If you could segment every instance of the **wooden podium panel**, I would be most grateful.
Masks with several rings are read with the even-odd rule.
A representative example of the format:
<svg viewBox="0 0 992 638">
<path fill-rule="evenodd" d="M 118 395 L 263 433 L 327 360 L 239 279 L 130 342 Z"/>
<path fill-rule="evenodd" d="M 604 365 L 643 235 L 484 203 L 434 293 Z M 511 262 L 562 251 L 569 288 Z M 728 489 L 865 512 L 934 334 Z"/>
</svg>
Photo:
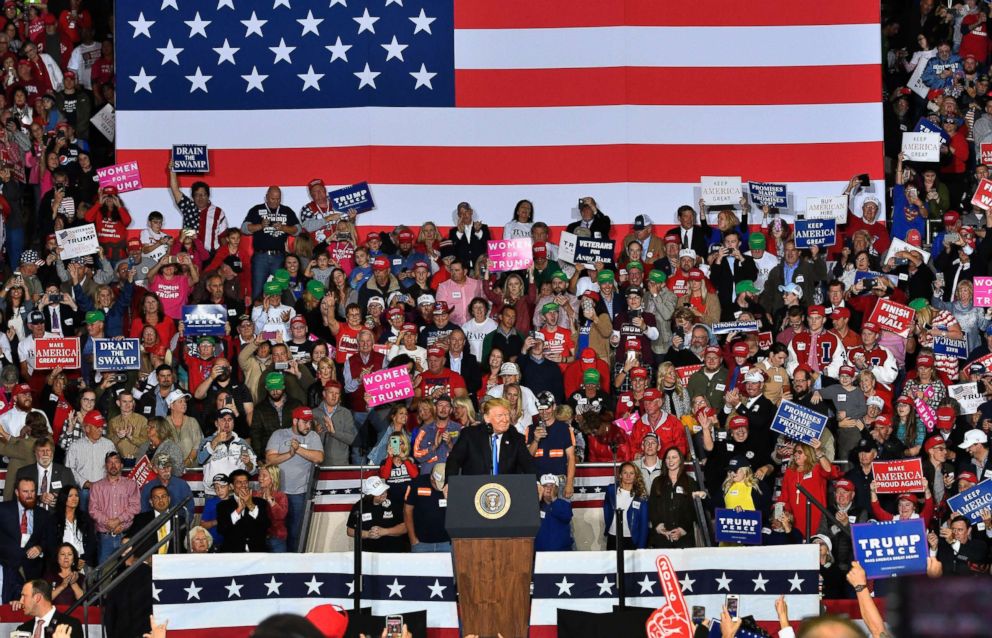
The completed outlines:
<svg viewBox="0 0 992 638">
<path fill-rule="evenodd" d="M 453 561 L 458 597 L 459 614 L 464 635 L 476 634 L 481 638 L 496 638 L 498 632 L 505 638 L 527 638 L 530 618 L 530 590 L 534 561 L 534 538 L 453 538 Z"/>
</svg>

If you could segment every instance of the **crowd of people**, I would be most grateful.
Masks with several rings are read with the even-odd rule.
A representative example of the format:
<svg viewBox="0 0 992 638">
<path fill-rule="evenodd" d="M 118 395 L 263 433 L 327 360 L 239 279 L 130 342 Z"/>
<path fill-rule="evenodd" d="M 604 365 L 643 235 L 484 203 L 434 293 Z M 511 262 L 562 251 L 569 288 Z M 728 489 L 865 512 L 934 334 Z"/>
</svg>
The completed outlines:
<svg viewBox="0 0 992 638">
<path fill-rule="evenodd" d="M 363 483 L 362 515 L 353 509 L 346 527 L 372 552 L 444 552 L 451 548 L 444 524 L 448 477 L 464 473 L 532 472 L 540 489 L 539 551 L 573 549 L 572 510 L 578 462 L 617 462 L 616 481 L 605 489 L 603 539 L 609 548 L 686 548 L 701 544 L 717 507 L 762 512 L 765 544 L 819 543 L 825 597 L 855 597 L 845 578 L 853 563 L 852 523 L 923 518 L 935 572 L 989 575 L 992 509 L 975 522 L 950 508 L 948 499 L 992 477 L 992 399 L 970 408 L 952 397 L 950 387 L 974 381 L 985 399 L 992 397 L 992 312 L 975 299 L 975 278 L 990 275 L 992 213 L 971 203 L 989 169 L 981 147 L 992 141 L 986 4 L 971 0 L 947 6 L 927 0 L 894 10 L 883 25 L 887 182 L 852 177 L 844 190 L 851 208 L 832 243 L 797 247 L 791 213 L 741 199 L 739 206 L 682 205 L 678 210 L 608 215 L 592 196 L 582 196 L 571 234 L 616 241 L 615 259 L 575 264 L 560 258 L 557 234 L 523 198 L 502 229 L 492 229 L 463 201 L 453 228 L 401 225 L 384 232 L 364 227 L 362 215 L 332 209 L 323 178 L 307 182 L 307 202 L 287 202 L 273 185 L 247 213 L 228 216 L 202 180 L 185 193 L 171 165 L 164 167 L 183 228 L 165 230 L 161 211 L 128 211 L 125 194 L 96 186 L 94 166 L 108 163 L 110 144 L 90 121 L 115 91 L 108 3 L 78 0 L 43 4 L 6 0 L 0 20 L 0 187 L 5 256 L 0 302 L 0 450 L 8 464 L 0 522 L 3 601 L 17 599 L 24 582 L 43 578 L 57 604 L 79 598 L 83 571 L 99 563 L 156 516 L 185 501 L 183 525 L 164 552 L 299 551 L 314 468 L 368 464 L 379 469 Z M 920 493 L 878 493 L 872 462 L 920 457 L 928 486 Z M 770 430 L 784 400 L 827 417 L 821 438 L 805 444 Z M 945 136 L 939 164 L 913 163 L 900 153 L 900 138 L 924 119 L 939 125 Z M 414 397 L 373 407 L 362 378 L 375 371 L 403 367 L 412 379 Z M 93 365 L 96 339 L 138 338 L 139 368 L 109 373 Z M 532 266 L 509 273 L 492 270 L 486 242 L 499 237 L 531 239 Z M 62 261 L 55 230 L 94 222 L 100 253 Z M 38 367 L 37 340 L 79 337 L 80 369 Z M 227 310 L 223 336 L 197 336 L 184 322 L 184 305 L 219 304 Z M 887 300 L 913 309 L 907 337 L 878 321 L 874 310 Z M 197 514 L 183 473 L 202 466 L 207 501 Z M 947 353 L 947 340 L 965 342 L 966 357 Z M 808 508 L 806 491 L 825 507 Z"/>
</svg>

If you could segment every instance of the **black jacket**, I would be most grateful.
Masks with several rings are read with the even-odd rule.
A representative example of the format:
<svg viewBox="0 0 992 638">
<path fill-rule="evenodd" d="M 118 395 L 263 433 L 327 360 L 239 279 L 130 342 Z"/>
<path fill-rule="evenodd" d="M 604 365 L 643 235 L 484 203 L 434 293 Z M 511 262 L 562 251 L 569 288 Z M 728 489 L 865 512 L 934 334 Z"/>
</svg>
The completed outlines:
<svg viewBox="0 0 992 638">
<path fill-rule="evenodd" d="M 591 237 L 599 239 L 608 239 L 611 229 L 612 223 L 609 217 L 600 211 L 597 211 L 592 218 L 589 230 L 592 234 Z M 576 229 L 582 226 L 582 219 L 569 224 L 566 228 L 566 232 L 574 233 Z"/>
<path fill-rule="evenodd" d="M 482 370 L 479 362 L 474 355 L 465 348 L 462 354 L 461 368 L 459 373 L 465 382 L 469 397 L 475 398 L 478 391 L 481 387 L 482 379 Z M 446 361 L 445 367 L 450 368 L 450 356 Z"/>
<path fill-rule="evenodd" d="M 49 638 L 53 635 L 56 628 L 61 625 L 68 625 L 72 631 L 71 636 L 83 636 L 82 630 L 82 626 L 79 620 L 58 611 L 56 611 L 53 616 L 51 621 L 43 632 L 45 637 Z M 18 631 L 24 631 L 32 633 L 37 619 L 33 619 L 20 624 L 17 628 Z"/>
<path fill-rule="evenodd" d="M 491 237 L 489 227 L 482 223 L 478 234 L 473 230 L 466 234 L 462 233 L 460 227 L 456 226 L 450 229 L 448 238 L 454 243 L 454 253 L 458 260 L 470 268 L 474 266 L 475 260 L 480 256 L 487 253 L 488 241 Z"/>
<path fill-rule="evenodd" d="M 54 523 L 50 513 L 40 508 L 34 508 L 32 534 L 22 550 L 18 502 L 14 500 L 0 503 L 0 563 L 3 569 L 3 596 L 9 596 L 16 593 L 24 582 L 41 576 L 44 570 L 46 558 L 51 557 L 56 550 L 57 545 L 54 533 Z M 39 545 L 44 552 L 43 556 L 30 560 L 26 557 L 26 549 Z M 5 597 L 7 601 L 17 599 L 15 594 L 13 598 Z"/>
<path fill-rule="evenodd" d="M 185 511 L 181 509 L 179 519 L 179 527 L 178 534 L 168 543 L 168 553 L 173 554 L 184 553 L 186 539 L 188 532 L 188 526 L 185 520 Z M 134 518 L 131 527 L 124 533 L 128 538 L 132 538 L 148 525 L 157 517 L 154 510 L 138 513 Z M 137 547 L 137 552 L 142 553 L 153 547 L 158 542 L 156 534 L 152 534 L 144 539 Z"/>
<path fill-rule="evenodd" d="M 77 484 L 72 471 L 63 465 L 53 462 L 49 469 L 48 482 L 48 491 L 57 496 L 61 490 Z M 14 480 L 15 484 L 23 478 L 28 478 L 35 481 L 37 493 L 41 495 L 41 482 L 42 476 L 39 476 L 37 463 L 33 463 L 19 469 Z"/>
<path fill-rule="evenodd" d="M 721 305 L 721 321 L 733 321 L 734 301 L 736 297 L 736 284 L 745 280 L 755 281 L 758 276 L 758 269 L 752 257 L 745 255 L 743 260 L 735 260 L 735 267 L 732 272 L 726 256 L 718 263 L 711 264 L 710 279 L 716 284 L 718 298 Z"/>
<path fill-rule="evenodd" d="M 491 426 L 484 424 L 479 426 L 464 428 L 449 454 L 446 464 L 446 477 L 456 475 L 486 475 L 492 473 Z M 526 445 L 524 437 L 512 427 L 502 436 L 499 457 L 499 474 L 536 474 L 536 468 Z"/>
<path fill-rule="evenodd" d="M 267 533 L 270 523 L 268 504 L 260 499 L 253 499 L 258 509 L 258 517 L 252 517 L 246 513 L 236 523 L 232 523 L 231 515 L 237 508 L 237 499 L 229 498 L 217 505 L 217 512 L 218 530 L 224 539 L 222 551 L 228 553 L 261 552 L 267 552 L 266 539 Z"/>
</svg>

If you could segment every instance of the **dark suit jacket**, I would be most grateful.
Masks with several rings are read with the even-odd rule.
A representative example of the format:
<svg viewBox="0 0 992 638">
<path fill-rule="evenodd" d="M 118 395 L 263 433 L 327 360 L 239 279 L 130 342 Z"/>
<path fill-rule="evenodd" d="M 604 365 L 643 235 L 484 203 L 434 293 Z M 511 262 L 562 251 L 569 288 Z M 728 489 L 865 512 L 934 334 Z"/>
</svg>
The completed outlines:
<svg viewBox="0 0 992 638">
<path fill-rule="evenodd" d="M 49 306 L 40 310 L 45 316 L 45 330 L 51 332 L 60 332 L 67 337 L 76 336 L 81 322 L 76 312 L 67 304 L 61 303 L 58 310 L 59 320 L 59 326 L 52 326 L 52 314 Z"/>
<path fill-rule="evenodd" d="M 217 507 L 218 532 L 224 537 L 222 551 L 227 553 L 260 552 L 267 552 L 266 536 L 270 523 L 268 504 L 260 499 L 255 499 L 259 512 L 256 519 L 246 514 L 240 518 L 237 523 L 231 523 L 231 514 L 235 511 L 237 504 L 236 499 L 230 498 L 221 502 Z"/>
<path fill-rule="evenodd" d="M 3 596 L 15 594 L 25 581 L 42 576 L 46 559 L 51 557 L 56 548 L 53 519 L 49 513 L 39 508 L 34 509 L 33 532 L 25 548 L 40 546 L 44 552 L 42 556 L 30 561 L 26 556 L 26 550 L 21 547 L 18 501 L 0 502 L 0 562 L 4 572 Z M 12 599 L 8 597 L 4 597 L 5 602 Z"/>
<path fill-rule="evenodd" d="M 480 228 L 480 233 L 481 237 L 477 237 L 474 231 L 466 235 L 461 233 L 459 226 L 451 227 L 448 238 L 454 243 L 454 251 L 457 259 L 471 268 L 477 258 L 487 252 L 487 242 L 491 237 L 489 228 L 486 224 L 482 224 Z"/>
<path fill-rule="evenodd" d="M 482 370 L 478 361 L 472 353 L 465 348 L 462 355 L 461 369 L 460 374 L 465 382 L 469 397 L 476 397 L 477 392 L 481 388 L 482 378 Z M 446 367 L 450 367 L 450 357 L 446 363 Z"/>
<path fill-rule="evenodd" d="M 79 620 L 58 611 L 56 611 L 51 621 L 44 631 L 44 635 L 48 638 L 52 636 L 56 628 L 61 625 L 68 625 L 72 631 L 71 636 L 83 636 L 82 626 Z M 21 631 L 33 632 L 36 621 L 36 619 L 32 619 L 18 626 L 16 630 Z"/>
<path fill-rule="evenodd" d="M 148 525 L 155 519 L 155 510 L 150 510 L 139 514 L 134 517 L 131 527 L 124 534 L 127 538 L 132 538 Z M 184 553 L 186 536 L 188 532 L 188 526 L 184 517 L 180 516 L 179 528 L 177 537 L 173 538 L 168 545 L 168 553 L 173 554 Z M 144 540 L 136 546 L 136 551 L 142 553 L 154 546 L 157 542 L 157 535 L 152 535 Z"/>
<path fill-rule="evenodd" d="M 720 262 L 712 264 L 710 279 L 716 284 L 718 297 L 721 305 L 721 321 L 733 321 L 734 300 L 736 296 L 736 284 L 745 280 L 757 280 L 758 272 L 754 259 L 745 255 L 743 260 L 735 260 L 735 269 L 732 273 L 726 257 Z"/>
<path fill-rule="evenodd" d="M 589 228 L 593 238 L 608 239 L 611 231 L 612 223 L 610 218 L 599 210 L 594 215 Z M 582 219 L 569 224 L 566 228 L 567 232 L 574 233 L 576 229 L 582 226 Z"/>
<path fill-rule="evenodd" d="M 491 429 L 487 424 L 463 429 L 450 453 L 446 463 L 446 476 L 459 475 L 484 475 L 492 473 L 492 454 L 490 441 Z M 532 457 L 527 449 L 524 437 L 512 427 L 502 436 L 499 457 L 499 474 L 536 474 L 536 470 Z"/>
<path fill-rule="evenodd" d="M 698 257 L 705 258 L 708 254 L 708 250 L 710 242 L 711 230 L 708 226 L 695 225 L 692 229 L 692 236 L 689 248 L 693 249 Z M 676 233 L 679 238 L 680 249 L 682 246 L 682 238 L 683 228 L 679 226 L 669 232 Z"/>
<path fill-rule="evenodd" d="M 61 490 L 76 484 L 72 471 L 63 465 L 56 463 L 52 463 L 48 478 L 49 491 L 57 496 Z M 19 469 L 16 474 L 15 483 L 23 478 L 28 478 L 34 480 L 39 494 L 41 493 L 41 476 L 39 476 L 37 463 L 33 463 Z M 57 483 L 59 487 L 54 487 Z"/>
</svg>

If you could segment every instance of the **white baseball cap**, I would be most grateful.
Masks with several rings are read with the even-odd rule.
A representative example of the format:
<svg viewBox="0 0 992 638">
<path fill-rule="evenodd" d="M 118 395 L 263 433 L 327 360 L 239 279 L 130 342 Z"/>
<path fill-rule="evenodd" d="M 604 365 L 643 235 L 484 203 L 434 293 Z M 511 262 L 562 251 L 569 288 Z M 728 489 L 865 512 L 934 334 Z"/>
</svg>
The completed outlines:
<svg viewBox="0 0 992 638">
<path fill-rule="evenodd" d="M 520 376 L 520 370 L 518 365 L 512 362 L 507 362 L 502 364 L 499 372 L 500 376 L 504 376 L 511 375 Z"/>
<path fill-rule="evenodd" d="M 962 443 L 959 446 L 960 449 L 966 449 L 977 443 L 985 444 L 989 441 L 987 435 L 981 430 L 973 429 L 965 433 Z"/>
<path fill-rule="evenodd" d="M 366 479 L 364 483 L 363 492 L 366 494 L 370 494 L 374 496 L 378 496 L 384 494 L 388 489 L 388 487 L 384 481 L 377 476 L 373 476 Z"/>
<path fill-rule="evenodd" d="M 541 476 L 540 481 L 541 486 L 550 484 L 556 487 L 560 486 L 559 485 L 559 480 L 557 476 L 553 474 L 548 473 Z"/>
</svg>

